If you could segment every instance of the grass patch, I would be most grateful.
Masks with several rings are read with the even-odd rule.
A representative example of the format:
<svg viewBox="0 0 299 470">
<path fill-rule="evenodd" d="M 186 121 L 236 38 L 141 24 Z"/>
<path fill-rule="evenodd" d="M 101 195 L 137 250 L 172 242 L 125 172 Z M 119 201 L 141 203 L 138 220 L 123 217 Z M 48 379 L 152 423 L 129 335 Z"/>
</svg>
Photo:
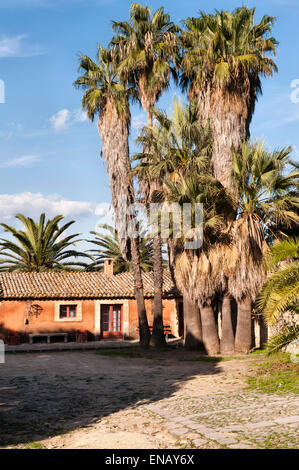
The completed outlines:
<svg viewBox="0 0 299 470">
<path fill-rule="evenodd" d="M 43 445 L 41 443 L 37 442 L 32 442 L 24 444 L 23 448 L 26 449 L 42 449 L 43 447 Z"/>
<path fill-rule="evenodd" d="M 256 389 L 265 393 L 299 393 L 299 364 L 295 363 L 290 360 L 290 354 L 282 353 L 278 353 L 267 357 L 267 359 L 255 364 L 257 370 L 255 374 L 247 379 L 248 384 L 250 389 Z"/>
<path fill-rule="evenodd" d="M 199 355 L 199 356 L 187 358 L 189 357 L 186 357 L 180 358 L 177 360 L 182 361 L 205 362 L 212 363 L 216 363 L 229 361 L 237 359 L 238 360 L 242 360 L 247 359 L 250 357 L 248 356 L 212 356 Z"/>
<path fill-rule="evenodd" d="M 188 362 L 201 362 L 216 363 L 221 362 L 226 359 L 222 357 L 211 356 L 207 356 L 201 355 L 203 356 L 191 357 L 184 357 L 178 358 L 179 361 Z"/>
</svg>

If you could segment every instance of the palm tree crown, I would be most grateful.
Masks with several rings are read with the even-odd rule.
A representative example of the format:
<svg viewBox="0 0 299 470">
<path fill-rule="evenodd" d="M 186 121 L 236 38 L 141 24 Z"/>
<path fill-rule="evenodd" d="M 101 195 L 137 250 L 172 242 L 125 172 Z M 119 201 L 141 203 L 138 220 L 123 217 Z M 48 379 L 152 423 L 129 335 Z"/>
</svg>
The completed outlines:
<svg viewBox="0 0 299 470">
<path fill-rule="evenodd" d="M 137 3 L 132 3 L 130 10 L 130 22 L 113 22 L 112 28 L 117 34 L 112 38 L 111 43 L 114 51 L 118 51 L 119 62 L 118 71 L 121 78 L 126 81 L 133 81 L 138 87 L 139 95 L 143 108 L 149 113 L 163 90 L 168 86 L 170 74 L 175 72 L 170 63 L 171 56 L 175 61 L 176 53 L 176 35 L 178 28 L 170 20 L 170 16 L 164 12 L 164 8 L 160 7 L 154 14 L 148 6 L 143 7 Z"/>
<path fill-rule="evenodd" d="M 110 225 L 103 224 L 98 227 L 104 229 L 108 232 L 105 234 L 94 232 L 89 232 L 94 236 L 94 240 L 87 240 L 91 243 L 97 246 L 97 248 L 90 251 L 96 261 L 88 266 L 88 270 L 98 271 L 103 269 L 104 260 L 111 257 L 114 261 L 114 269 L 115 273 L 127 272 L 127 271 L 131 272 L 133 268 L 131 260 L 125 260 L 121 253 L 117 231 Z M 140 250 L 140 268 L 145 272 L 152 270 L 153 266 L 153 241 L 143 230 L 140 234 L 139 252 Z"/>
<path fill-rule="evenodd" d="M 206 14 L 202 12 L 199 18 L 188 18 L 185 22 L 186 29 L 182 34 L 182 41 L 186 50 L 182 63 L 184 72 L 182 84 L 185 85 L 193 79 L 197 85 L 212 77 L 214 81 L 221 84 L 225 83 L 229 86 L 236 86 L 241 79 L 249 78 L 249 86 L 254 86 L 259 91 L 261 87 L 259 75 L 270 76 L 277 68 L 274 61 L 267 55 L 272 52 L 275 56 L 277 41 L 269 34 L 276 18 L 265 15 L 257 25 L 254 21 L 255 9 L 250 9 L 246 7 L 240 7 L 233 12 L 225 11 L 218 11 L 214 14 Z"/>
<path fill-rule="evenodd" d="M 132 87 L 127 88 L 119 82 L 115 67 L 115 58 L 112 51 L 98 45 L 97 64 L 86 55 L 80 55 L 79 70 L 83 70 L 84 74 L 79 77 L 74 83 L 75 87 L 82 88 L 85 90 L 82 100 L 82 106 L 87 112 L 89 118 L 93 121 L 96 114 L 98 113 L 101 115 L 109 106 L 113 105 L 120 116 L 129 117 L 128 95 L 134 95 Z"/>
<path fill-rule="evenodd" d="M 24 230 L 18 230 L 6 224 L 2 223 L 0 225 L 15 238 L 16 243 L 2 238 L 0 239 L 1 257 L 0 261 L 1 271 L 15 271 L 36 272 L 79 269 L 77 267 L 86 267 L 86 263 L 73 261 L 72 258 L 89 257 L 90 259 L 90 255 L 68 248 L 80 240 L 76 238 L 79 234 L 74 234 L 61 238 L 64 233 L 75 221 L 70 221 L 59 228 L 59 222 L 63 219 L 63 215 L 59 215 L 50 220 L 45 221 L 45 214 L 41 214 L 39 222 L 36 222 L 32 219 L 21 214 L 19 214 L 15 217 L 24 224 Z"/>
<path fill-rule="evenodd" d="M 163 181 L 166 177 L 175 180 L 179 175 L 183 176 L 192 174 L 194 172 L 206 172 L 209 167 L 212 147 L 212 141 L 209 126 L 201 127 L 199 124 L 195 106 L 192 104 L 184 107 L 174 98 L 172 116 L 167 117 L 166 113 L 156 109 L 152 110 L 155 119 L 153 127 L 144 126 L 137 141 L 143 148 L 148 150 L 134 156 L 134 160 L 139 160 L 139 164 L 134 168 L 134 173 L 145 177 L 150 180 L 158 179 Z"/>
</svg>

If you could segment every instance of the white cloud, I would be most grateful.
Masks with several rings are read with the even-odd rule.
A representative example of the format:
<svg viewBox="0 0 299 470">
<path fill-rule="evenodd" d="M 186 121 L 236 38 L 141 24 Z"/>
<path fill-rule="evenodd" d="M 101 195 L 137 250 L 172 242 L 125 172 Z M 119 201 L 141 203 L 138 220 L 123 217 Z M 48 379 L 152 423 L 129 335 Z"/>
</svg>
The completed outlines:
<svg viewBox="0 0 299 470">
<path fill-rule="evenodd" d="M 88 117 L 86 112 L 81 109 L 78 109 L 73 112 L 73 118 L 75 122 L 84 122 L 88 120 Z"/>
<path fill-rule="evenodd" d="M 0 194 L 0 220 L 5 220 L 12 219 L 18 212 L 36 219 L 44 212 L 48 218 L 52 218 L 61 213 L 64 217 L 77 219 L 83 217 L 94 216 L 98 217 L 97 223 L 106 223 L 111 224 L 113 220 L 113 212 L 109 203 L 98 203 L 87 201 L 73 201 L 65 199 L 59 195 L 55 194 L 46 196 L 40 193 L 25 192 L 16 194 Z"/>
<path fill-rule="evenodd" d="M 131 122 L 131 126 L 134 130 L 139 131 L 143 126 L 147 125 L 147 118 L 145 113 L 140 113 L 138 114 L 133 116 Z"/>
<path fill-rule="evenodd" d="M 98 220 L 95 224 L 94 229 L 95 231 L 99 231 L 99 225 L 103 224 L 107 224 L 112 226 L 116 225 L 115 224 L 114 212 L 111 204 L 107 203 L 101 203 L 96 205 L 95 210 L 95 215 L 98 216 Z"/>
<path fill-rule="evenodd" d="M 72 201 L 64 199 L 58 195 L 53 195 L 45 196 L 40 193 L 23 192 L 25 193 L 13 194 L 0 194 L 0 219 L 9 219 L 13 217 L 18 213 L 22 213 L 27 216 L 38 217 L 42 212 L 46 213 L 48 217 L 53 217 L 59 214 L 61 214 L 67 217 L 78 217 L 90 215 L 94 215 L 95 209 L 95 203 L 84 201 Z"/>
<path fill-rule="evenodd" d="M 69 122 L 71 114 L 69 110 L 67 109 L 63 109 L 59 111 L 49 119 L 49 121 L 52 127 L 58 132 L 65 129 L 67 126 Z"/>
<path fill-rule="evenodd" d="M 39 157 L 32 155 L 24 155 L 24 156 L 13 158 L 0 163 L 0 167 L 6 168 L 11 167 L 19 167 L 17 166 L 25 167 L 29 166 L 39 161 Z"/>
<path fill-rule="evenodd" d="M 27 35 L 24 34 L 20 35 L 11 37 L 3 36 L 0 39 L 0 58 L 23 57 L 28 57 L 42 54 L 43 52 L 38 44 L 30 44 L 25 41 L 28 37 Z"/>
<path fill-rule="evenodd" d="M 75 123 L 82 123 L 88 120 L 87 113 L 81 109 L 78 109 L 71 111 L 67 109 L 62 109 L 48 119 L 52 127 L 56 132 L 59 132 L 67 129 L 67 128 Z"/>
</svg>

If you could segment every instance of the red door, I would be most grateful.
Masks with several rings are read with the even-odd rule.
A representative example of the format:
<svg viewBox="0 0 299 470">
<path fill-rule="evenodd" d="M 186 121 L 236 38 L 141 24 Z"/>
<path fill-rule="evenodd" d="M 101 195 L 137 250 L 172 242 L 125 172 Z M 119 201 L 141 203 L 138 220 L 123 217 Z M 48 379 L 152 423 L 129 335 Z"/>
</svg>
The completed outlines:
<svg viewBox="0 0 299 470">
<path fill-rule="evenodd" d="M 122 305 L 118 304 L 113 305 L 101 305 L 101 332 L 103 338 L 123 338 L 122 327 Z"/>
</svg>

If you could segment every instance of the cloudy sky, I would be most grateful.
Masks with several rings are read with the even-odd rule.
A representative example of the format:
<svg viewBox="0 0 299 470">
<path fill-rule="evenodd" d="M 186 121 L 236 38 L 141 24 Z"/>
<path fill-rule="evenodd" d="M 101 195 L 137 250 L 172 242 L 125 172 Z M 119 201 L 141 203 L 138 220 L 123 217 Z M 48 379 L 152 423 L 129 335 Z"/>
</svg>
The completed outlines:
<svg viewBox="0 0 299 470">
<path fill-rule="evenodd" d="M 44 210 L 50 218 L 59 213 L 77 221 L 73 228 L 87 235 L 100 222 L 109 221 L 110 193 L 104 164 L 100 157 L 101 145 L 95 124 L 89 122 L 80 107 L 81 93 L 71 85 L 77 77 L 78 53 L 85 53 L 94 58 L 98 42 L 106 46 L 111 37 L 111 20 L 127 20 L 130 2 L 125 0 L 0 0 L 0 172 L 1 176 L 0 197 L 0 221 L 13 224 L 15 214 L 19 212 L 36 218 Z M 189 0 L 184 2 L 180 0 L 153 0 L 149 3 L 156 10 L 162 3 L 174 21 L 178 22 L 188 16 L 196 15 L 199 8 L 208 11 L 218 8 L 231 9 L 243 3 L 249 6 L 257 5 L 257 20 L 265 13 L 277 17 L 274 35 L 280 42 L 277 60 L 280 74 L 263 82 L 263 95 L 259 100 L 251 129 L 253 138 L 262 138 L 272 149 L 291 144 L 294 148 L 294 157 L 298 158 L 299 146 L 299 96 L 298 29 L 299 0 L 263 0 L 242 2 L 233 0 Z M 138 127 L 144 122 L 143 112 L 137 107 L 133 107 L 131 146 L 133 150 Z M 173 94 L 181 95 L 180 91 L 173 87 L 160 100 L 159 107 L 170 110 Z"/>
</svg>

